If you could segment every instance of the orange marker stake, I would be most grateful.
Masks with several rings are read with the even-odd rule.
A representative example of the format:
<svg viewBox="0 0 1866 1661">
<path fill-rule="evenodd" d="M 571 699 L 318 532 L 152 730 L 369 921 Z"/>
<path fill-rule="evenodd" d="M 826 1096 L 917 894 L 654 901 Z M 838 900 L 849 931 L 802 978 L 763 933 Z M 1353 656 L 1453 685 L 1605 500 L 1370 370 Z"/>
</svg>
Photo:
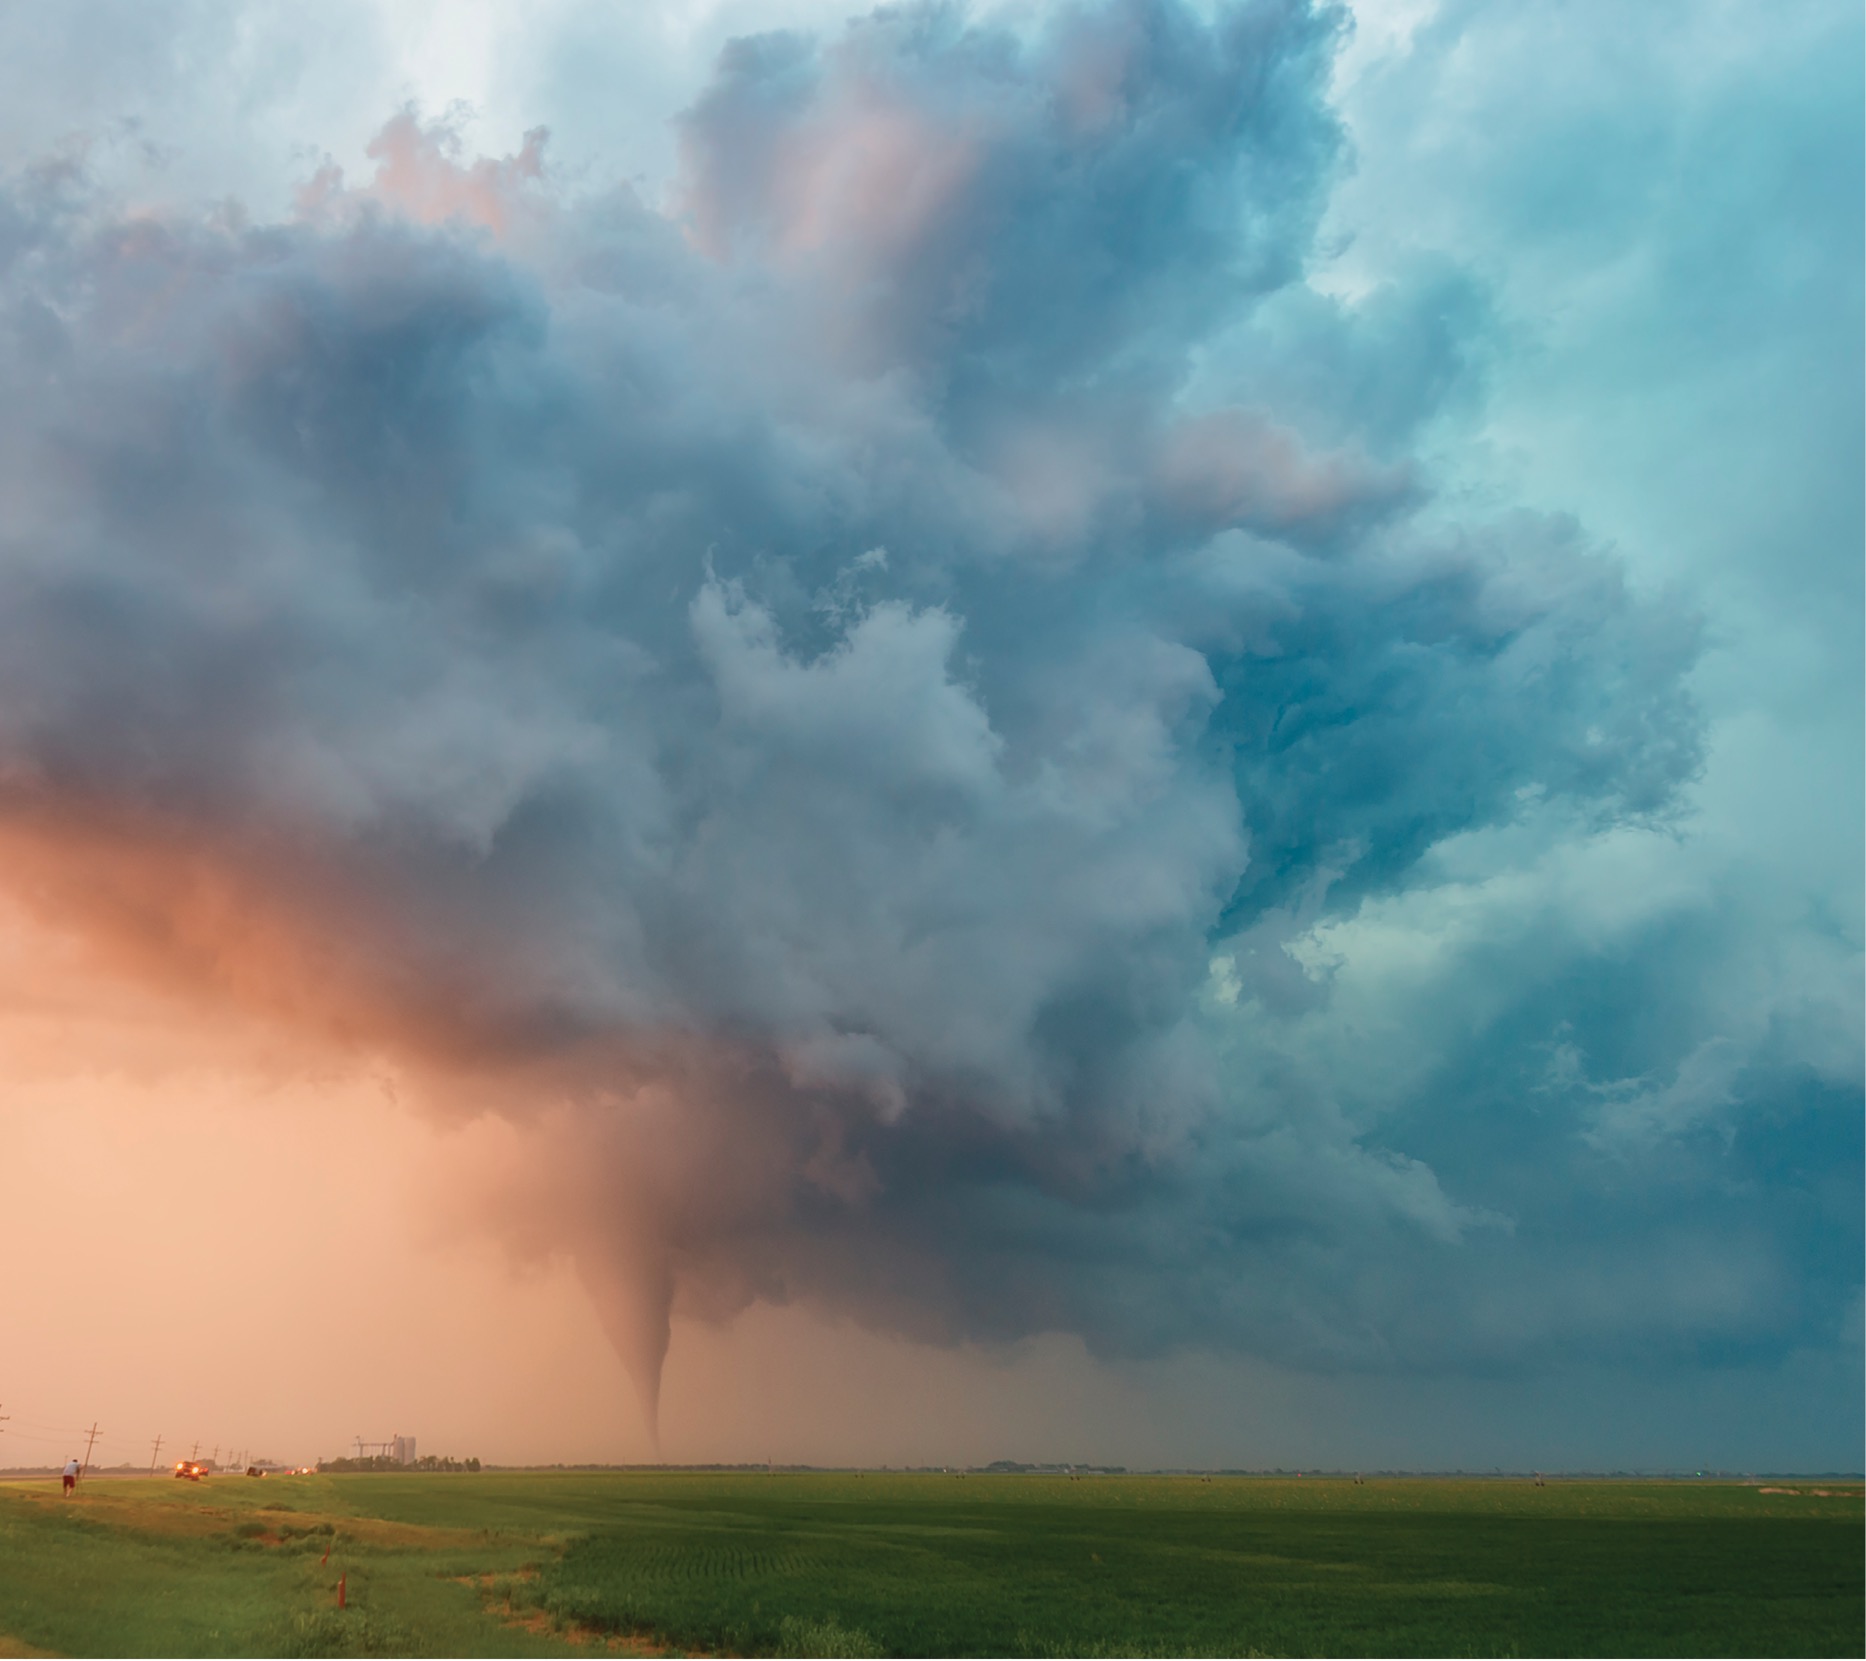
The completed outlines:
<svg viewBox="0 0 1866 1661">
<path fill-rule="evenodd" d="M 347 1584 L 347 1572 L 340 1576 L 338 1591 L 337 1605 L 339 1609 L 347 1608 L 347 1598 L 346 1594 Z"/>
</svg>

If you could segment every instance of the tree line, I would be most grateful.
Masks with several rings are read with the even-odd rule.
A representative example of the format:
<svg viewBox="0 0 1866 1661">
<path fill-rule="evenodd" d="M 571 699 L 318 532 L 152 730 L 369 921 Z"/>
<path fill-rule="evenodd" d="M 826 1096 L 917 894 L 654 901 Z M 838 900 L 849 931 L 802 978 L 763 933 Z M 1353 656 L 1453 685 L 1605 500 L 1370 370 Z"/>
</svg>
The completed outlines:
<svg viewBox="0 0 1866 1661">
<path fill-rule="evenodd" d="M 342 1457 L 317 1461 L 316 1470 L 320 1473 L 423 1471 L 461 1472 L 479 1472 L 482 1462 L 476 1457 L 458 1460 L 448 1456 L 423 1455 L 407 1465 L 387 1455 L 369 1455 L 361 1457 Z"/>
</svg>

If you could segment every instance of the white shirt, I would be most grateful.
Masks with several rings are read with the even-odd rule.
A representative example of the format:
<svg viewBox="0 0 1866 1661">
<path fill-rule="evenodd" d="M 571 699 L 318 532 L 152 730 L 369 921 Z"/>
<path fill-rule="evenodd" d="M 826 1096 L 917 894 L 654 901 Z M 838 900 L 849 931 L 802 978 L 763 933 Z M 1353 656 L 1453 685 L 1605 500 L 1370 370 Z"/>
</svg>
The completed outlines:
<svg viewBox="0 0 1866 1661">
<path fill-rule="evenodd" d="M 80 1470 L 79 1462 L 74 1458 L 68 1460 L 64 1470 L 65 1475 L 74 1477 L 78 1475 Z"/>
</svg>

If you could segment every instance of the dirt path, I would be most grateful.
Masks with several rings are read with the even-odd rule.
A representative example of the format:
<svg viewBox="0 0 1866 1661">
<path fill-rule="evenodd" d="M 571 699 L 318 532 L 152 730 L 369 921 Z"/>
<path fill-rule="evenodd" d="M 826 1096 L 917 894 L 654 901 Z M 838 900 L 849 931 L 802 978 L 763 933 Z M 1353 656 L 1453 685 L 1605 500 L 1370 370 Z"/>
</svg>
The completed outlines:
<svg viewBox="0 0 1866 1661">
<path fill-rule="evenodd" d="M 487 1613 L 505 1625 L 537 1635 L 551 1637 L 581 1648 L 597 1648 L 613 1654 L 647 1657 L 689 1656 L 696 1661 L 719 1661 L 710 1652 L 675 1649 L 650 1636 L 608 1633 L 580 1624 L 557 1625 L 546 1612 L 536 1609 L 514 1609 L 509 1601 L 502 1610 L 491 1593 L 497 1580 L 530 1581 L 536 1578 L 535 1569 L 500 1577 L 491 1573 L 454 1577 L 461 1583 L 479 1588 Z"/>
</svg>

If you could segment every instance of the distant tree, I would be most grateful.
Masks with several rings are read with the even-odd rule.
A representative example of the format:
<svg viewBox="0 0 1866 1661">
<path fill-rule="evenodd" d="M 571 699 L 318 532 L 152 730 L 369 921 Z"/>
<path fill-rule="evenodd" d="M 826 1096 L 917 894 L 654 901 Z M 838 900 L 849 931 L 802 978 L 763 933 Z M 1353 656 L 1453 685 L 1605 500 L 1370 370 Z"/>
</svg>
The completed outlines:
<svg viewBox="0 0 1866 1661">
<path fill-rule="evenodd" d="M 451 1456 L 424 1455 L 417 1458 L 412 1465 L 404 1465 L 388 1455 L 370 1455 L 359 1458 L 345 1457 L 317 1461 L 316 1470 L 321 1473 L 381 1472 L 404 1472 L 410 1470 L 424 1472 L 476 1472 L 482 1468 L 477 1456 L 462 1461 Z"/>
</svg>

